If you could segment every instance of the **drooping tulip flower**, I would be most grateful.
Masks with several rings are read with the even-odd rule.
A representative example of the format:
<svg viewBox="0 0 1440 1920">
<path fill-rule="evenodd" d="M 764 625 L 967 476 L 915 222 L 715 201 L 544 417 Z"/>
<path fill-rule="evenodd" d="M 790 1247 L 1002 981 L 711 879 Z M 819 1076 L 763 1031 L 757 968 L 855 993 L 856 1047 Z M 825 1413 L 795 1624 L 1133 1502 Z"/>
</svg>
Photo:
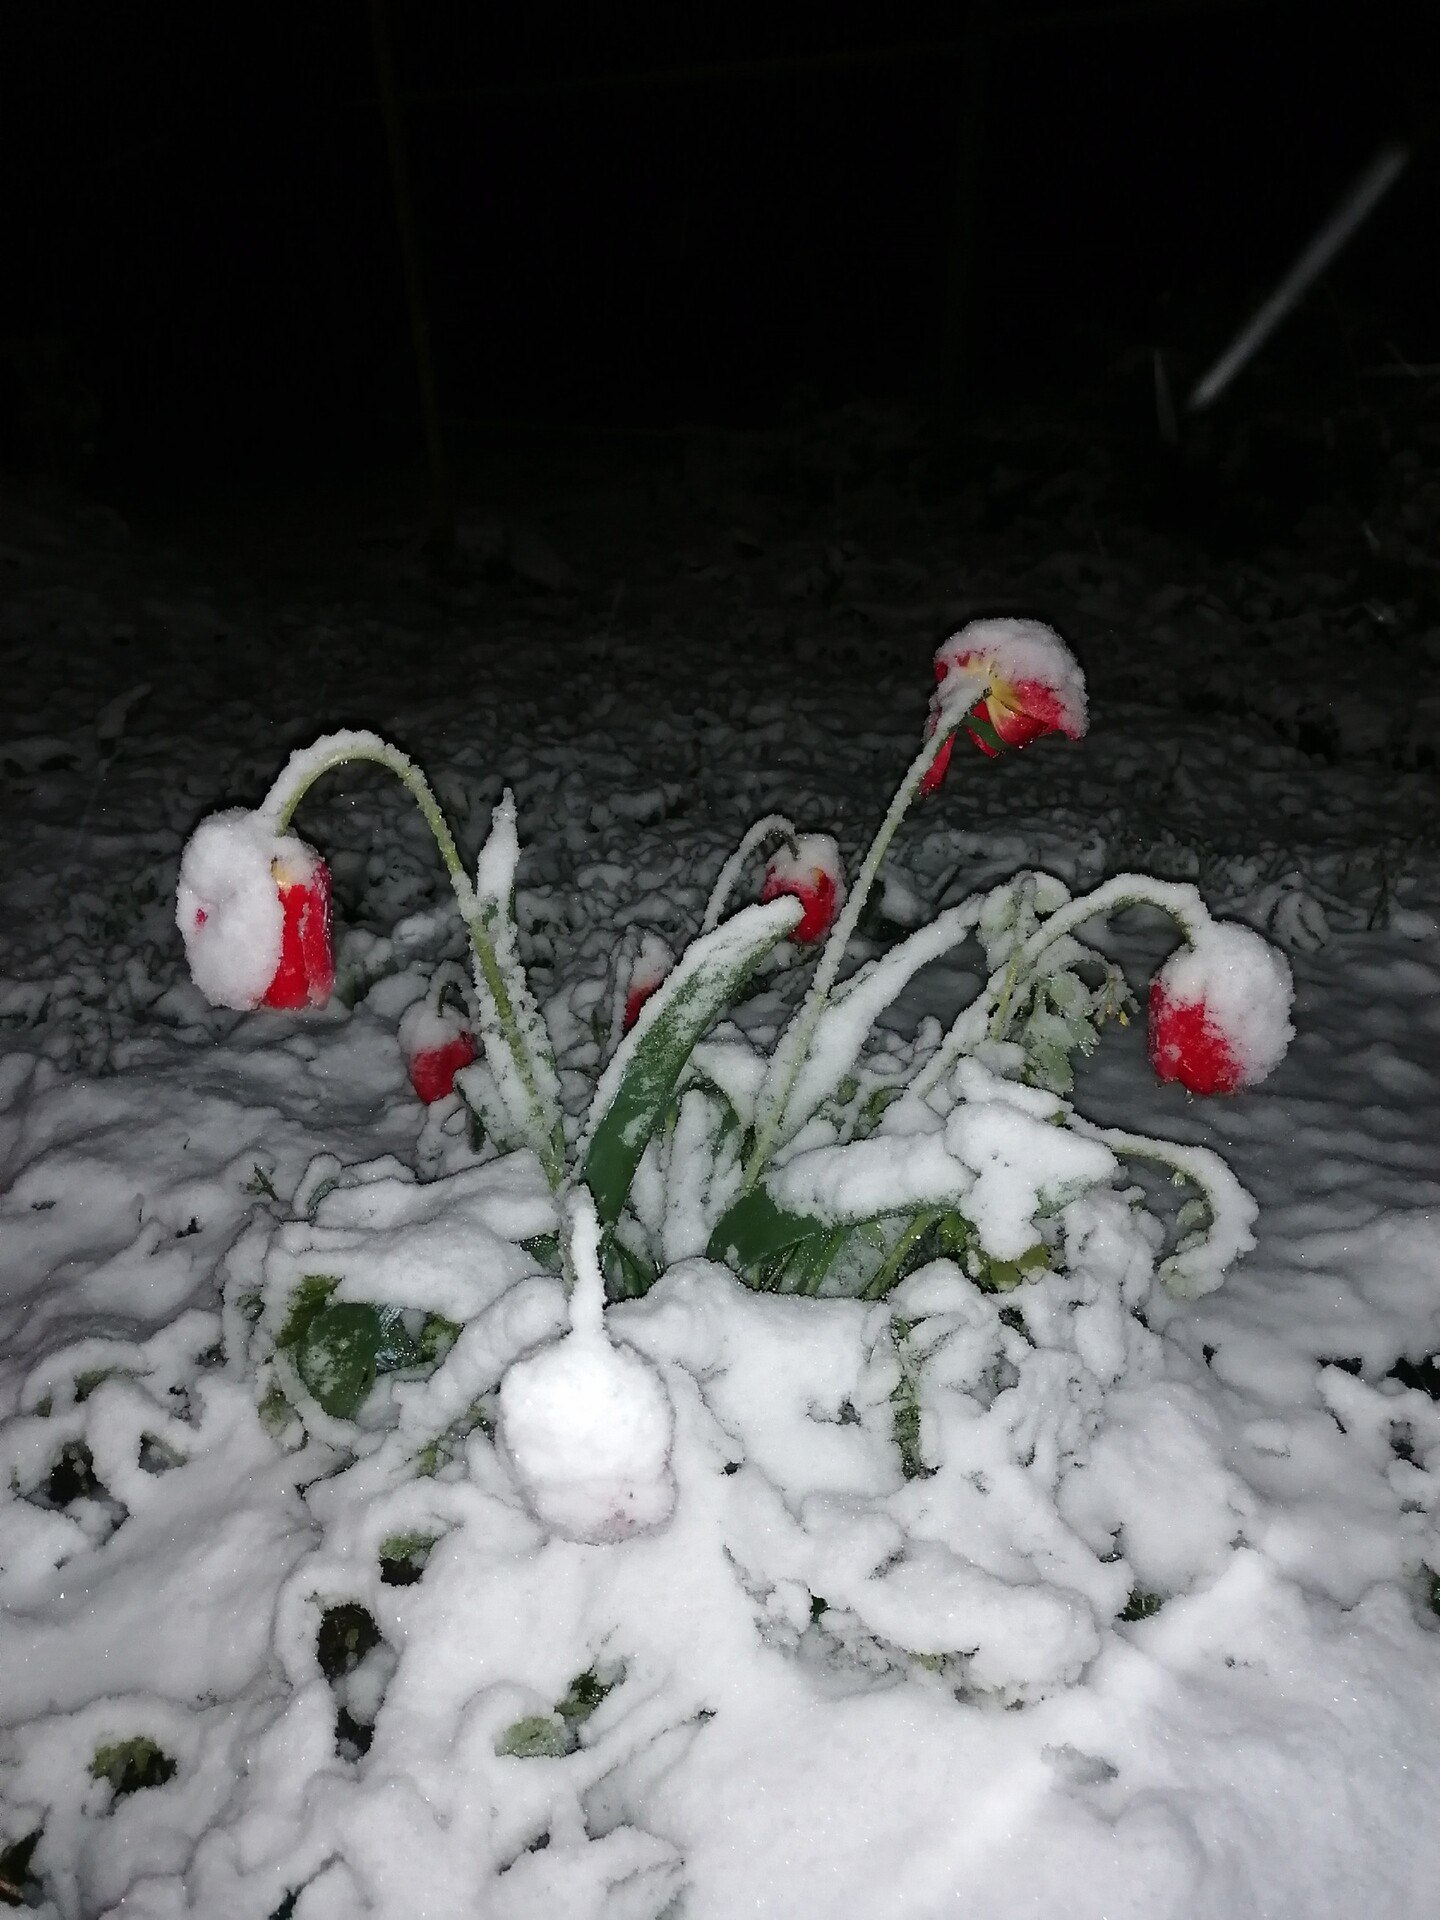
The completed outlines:
<svg viewBox="0 0 1440 1920">
<path fill-rule="evenodd" d="M 335 976 L 332 946 L 332 895 L 329 869 L 323 859 L 305 844 L 295 841 L 294 848 L 277 854 L 271 864 L 283 914 L 280 964 L 263 998 L 264 1005 L 285 1010 L 326 1003 L 333 989 Z"/>
<path fill-rule="evenodd" d="M 968 709 L 961 724 L 986 756 L 995 757 L 1006 747 L 1021 748 L 1044 734 L 1057 731 L 1075 740 L 1084 736 L 1088 719 L 1083 671 L 1060 637 L 1043 622 L 1005 617 L 972 621 L 941 645 L 935 656 L 936 685 L 927 731 L 933 735 L 940 723 L 942 710 L 963 699 Z M 921 782 L 921 792 L 930 793 L 939 788 L 949 764 L 954 734 L 945 742 Z"/>
<path fill-rule="evenodd" d="M 647 930 L 642 937 L 639 949 L 631 965 L 626 987 L 621 1032 L 628 1033 L 635 1025 L 645 1004 L 663 983 L 674 966 L 675 958 L 671 948 L 658 934 Z"/>
<path fill-rule="evenodd" d="M 1175 1081 L 1197 1094 L 1231 1093 L 1264 1081 L 1283 1057 L 1294 1032 L 1289 1016 L 1294 993 L 1291 970 L 1283 955 L 1251 928 L 1233 923 L 1209 925 L 1171 956 L 1151 985 L 1148 1012 L 1149 1055 L 1154 1069 L 1161 1081 Z"/>
<path fill-rule="evenodd" d="M 804 834 L 778 849 L 768 862 L 760 896 L 763 904 L 787 894 L 799 899 L 805 912 L 789 937 L 800 945 L 816 943 L 828 932 L 845 900 L 846 890 L 838 843 L 828 834 Z"/>
<path fill-rule="evenodd" d="M 193 834 L 181 857 L 176 916 L 194 983 L 212 1004 L 246 1011 L 264 1005 L 286 1009 L 327 1003 L 334 984 L 329 870 L 317 852 L 295 837 L 276 835 L 270 822 L 260 815 L 236 809 L 209 817 Z"/>
<path fill-rule="evenodd" d="M 447 1006 L 437 1007 L 427 999 L 409 1008 L 401 1019 L 397 1035 L 414 1092 L 427 1106 L 451 1095 L 456 1075 L 478 1057 L 475 1038 L 463 1015 Z"/>
</svg>

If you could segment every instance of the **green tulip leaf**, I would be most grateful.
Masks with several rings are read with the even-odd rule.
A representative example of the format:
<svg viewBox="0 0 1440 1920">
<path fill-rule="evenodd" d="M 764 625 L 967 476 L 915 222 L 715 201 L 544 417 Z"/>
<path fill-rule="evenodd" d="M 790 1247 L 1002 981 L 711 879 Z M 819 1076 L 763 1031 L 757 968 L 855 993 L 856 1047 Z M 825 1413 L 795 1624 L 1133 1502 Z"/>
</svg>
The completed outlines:
<svg viewBox="0 0 1440 1920">
<path fill-rule="evenodd" d="M 581 1170 L 603 1224 L 612 1228 L 621 1213 L 640 1159 L 671 1105 L 679 1082 L 698 1040 L 743 990 L 760 961 L 797 926 L 803 912 L 799 902 L 789 896 L 747 908 L 692 944 L 644 1010 L 635 1031 L 625 1040 L 597 1090 L 588 1125 Z"/>
<path fill-rule="evenodd" d="M 324 1309 L 311 1320 L 296 1350 L 295 1365 L 302 1381 L 325 1412 L 336 1418 L 351 1419 L 374 1384 L 385 1331 L 381 1310 L 364 1303 L 342 1302 Z"/>
</svg>

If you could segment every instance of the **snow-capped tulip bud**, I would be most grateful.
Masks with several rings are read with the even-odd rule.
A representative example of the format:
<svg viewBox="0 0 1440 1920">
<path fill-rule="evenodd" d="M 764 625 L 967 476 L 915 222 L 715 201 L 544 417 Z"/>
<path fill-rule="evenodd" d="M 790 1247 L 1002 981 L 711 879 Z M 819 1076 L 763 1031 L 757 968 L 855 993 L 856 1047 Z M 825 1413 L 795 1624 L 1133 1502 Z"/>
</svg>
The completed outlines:
<svg viewBox="0 0 1440 1920">
<path fill-rule="evenodd" d="M 777 850 L 768 863 L 760 896 L 763 904 L 787 894 L 799 899 L 805 912 L 789 937 L 798 944 L 811 944 L 823 938 L 833 924 L 845 898 L 846 891 L 838 844 L 831 835 L 810 833 Z"/>
<path fill-rule="evenodd" d="M 639 950 L 632 964 L 626 989 L 621 1031 L 626 1034 L 634 1027 L 645 1004 L 664 982 L 674 965 L 674 954 L 666 942 L 657 934 L 647 931 L 643 936 Z"/>
<path fill-rule="evenodd" d="M 935 658 L 937 685 L 927 730 L 933 735 L 947 709 L 951 716 L 962 701 L 966 710 L 960 722 L 980 750 L 993 759 L 1006 747 L 1021 748 L 1045 734 L 1058 731 L 1073 739 L 1082 738 L 1088 721 L 1084 675 L 1067 646 L 1051 628 L 1034 620 L 998 618 L 972 621 L 938 648 Z M 941 783 L 949 763 L 952 741 L 946 740 L 921 782 L 921 792 L 934 792 Z"/>
<path fill-rule="evenodd" d="M 296 838 L 276 836 L 270 823 L 259 815 L 236 809 L 210 817 L 198 827 L 181 855 L 176 916 L 194 983 L 212 1004 L 246 1011 L 264 1005 L 286 1008 L 325 1004 L 334 986 L 334 969 L 331 944 L 331 896 L 329 870 L 315 850 Z"/>
<path fill-rule="evenodd" d="M 1294 1030 L 1289 1017 L 1294 992 L 1291 971 L 1283 955 L 1251 928 L 1232 923 L 1210 925 L 1170 957 L 1152 984 L 1149 999 L 1149 1052 L 1153 1068 L 1162 1081 L 1176 1081 L 1197 1095 L 1229 1093 L 1263 1082 L 1283 1058 Z"/>
<path fill-rule="evenodd" d="M 461 1015 L 447 1007 L 438 1009 L 425 1000 L 409 1008 L 400 1021 L 398 1038 L 413 1089 L 421 1101 L 430 1105 L 451 1095 L 457 1073 L 474 1062 L 478 1054 L 474 1035 Z"/>
</svg>

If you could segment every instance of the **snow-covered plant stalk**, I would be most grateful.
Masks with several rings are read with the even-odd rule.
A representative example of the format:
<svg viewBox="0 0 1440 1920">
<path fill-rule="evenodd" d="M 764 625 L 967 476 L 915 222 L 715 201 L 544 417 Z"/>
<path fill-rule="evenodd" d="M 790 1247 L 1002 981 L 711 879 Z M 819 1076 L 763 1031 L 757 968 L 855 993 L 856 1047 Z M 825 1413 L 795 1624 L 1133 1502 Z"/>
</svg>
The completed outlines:
<svg viewBox="0 0 1440 1920">
<path fill-rule="evenodd" d="M 776 1148 L 801 1125 L 811 1109 L 796 1110 L 795 1088 L 814 1050 L 817 1031 L 840 972 L 844 956 L 895 834 L 919 794 L 934 792 L 943 780 L 957 730 L 963 727 L 985 755 L 993 758 L 1008 746 L 1021 747 L 1048 732 L 1061 731 L 1075 739 L 1084 735 L 1087 719 L 1084 681 L 1077 662 L 1055 632 L 1038 622 L 1005 618 L 973 621 L 936 650 L 936 684 L 925 741 L 905 775 L 867 851 L 844 908 L 830 934 L 805 1000 L 778 1042 L 757 1102 L 753 1140 L 744 1171 L 744 1187 L 753 1188 Z"/>
<path fill-rule="evenodd" d="M 307 791 L 325 774 L 352 761 L 379 764 L 395 775 L 415 801 L 434 838 L 452 886 L 472 951 L 488 1069 L 515 1132 L 540 1158 L 553 1185 L 558 1184 L 564 1172 L 564 1146 L 557 1081 L 550 1042 L 514 952 L 514 934 L 509 894 L 513 884 L 514 804 L 507 790 L 496 809 L 491 838 L 472 884 L 436 795 L 419 767 L 405 753 L 371 732 L 349 731 L 332 734 L 293 754 L 261 803 L 256 816 L 283 835 Z"/>
<path fill-rule="evenodd" d="M 743 1175 L 746 1188 L 754 1186 L 776 1145 L 795 1084 L 812 1049 L 817 1027 L 839 975 L 843 960 L 885 856 L 900 825 L 920 791 L 922 783 L 964 716 L 956 711 L 924 744 L 910 765 L 868 849 L 845 904 L 830 933 L 805 998 L 776 1045 L 757 1103 L 753 1142 Z"/>
<path fill-rule="evenodd" d="M 1141 873 L 1116 875 L 1089 894 L 1067 901 L 1040 923 L 981 992 L 956 1018 L 934 1055 L 913 1083 L 912 1092 L 921 1099 L 943 1080 L 959 1059 L 983 1041 L 1005 1039 L 1009 1009 L 1024 1003 L 1026 991 L 1050 952 L 1088 922 L 1135 905 L 1150 905 L 1173 918 L 1189 942 L 1214 925 L 1197 889 L 1188 883 L 1166 882 Z"/>
</svg>

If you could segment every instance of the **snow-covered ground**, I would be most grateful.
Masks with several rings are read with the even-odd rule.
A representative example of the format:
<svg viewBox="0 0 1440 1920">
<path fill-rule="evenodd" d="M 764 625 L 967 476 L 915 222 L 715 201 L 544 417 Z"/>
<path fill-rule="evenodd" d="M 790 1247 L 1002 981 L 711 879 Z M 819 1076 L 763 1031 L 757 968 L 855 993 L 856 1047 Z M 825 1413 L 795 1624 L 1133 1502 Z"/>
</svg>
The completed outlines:
<svg viewBox="0 0 1440 1920">
<path fill-rule="evenodd" d="M 74 503 L 6 503 L 0 545 L 6 703 L 0 765 L 0 1891 L 62 1916 L 659 1915 L 1181 1917 L 1440 1915 L 1440 1618 L 1440 1210 L 1440 634 L 1338 538 L 1232 564 L 1093 511 L 1083 465 L 1046 484 L 1043 459 L 943 507 L 914 496 L 899 467 L 805 503 L 806 473 L 758 475 L 724 447 L 705 470 L 584 488 L 468 529 L 469 568 L 436 585 L 380 516 L 316 546 L 276 529 L 181 554 Z M 977 611 L 1050 618 L 1086 665 L 1092 731 L 992 762 L 966 751 L 897 840 L 871 942 L 1023 866 L 1087 886 L 1124 867 L 1195 881 L 1213 909 L 1265 929 L 1291 953 L 1297 1039 L 1263 1088 L 1209 1103 L 1154 1084 L 1138 1027 L 1110 1031 L 1074 1093 L 1089 1118 L 1219 1148 L 1259 1202 L 1258 1246 L 1210 1297 L 1182 1304 L 1153 1284 L 1144 1236 L 1102 1207 L 1083 1223 L 1090 1293 L 914 1294 L 902 1316 L 950 1357 L 918 1406 L 924 1472 L 907 1471 L 894 1410 L 901 1355 L 890 1304 L 765 1297 L 694 1261 L 606 1317 L 664 1380 L 675 1418 L 669 1519 L 615 1545 L 548 1533 L 521 1499 L 518 1463 L 492 1441 L 494 1388 L 510 1362 L 564 1326 L 563 1291 L 525 1244 L 555 1224 L 539 1169 L 475 1161 L 454 1110 L 414 1099 L 395 1032 L 428 973 L 464 941 L 424 823 L 383 774 L 352 768 L 315 791 L 296 824 L 331 862 L 353 1008 L 241 1015 L 210 1009 L 187 979 L 173 903 L 182 840 L 216 806 L 257 803 L 288 752 L 330 726 L 374 726 L 421 759 L 471 856 L 506 783 L 519 805 L 521 935 L 575 1107 L 599 1057 L 616 947 L 650 930 L 681 944 L 743 828 L 772 809 L 837 837 L 852 868 L 921 734 L 936 642 Z M 435 1373 L 379 1386 L 359 1432 L 304 1399 L 250 1319 L 309 1276 L 467 1328 Z M 892 1016 L 902 1033 L 973 993 L 979 961 L 968 947 L 918 977 Z M 1133 915 L 1111 937 L 1139 992 L 1166 950 L 1158 925 Z"/>
</svg>

